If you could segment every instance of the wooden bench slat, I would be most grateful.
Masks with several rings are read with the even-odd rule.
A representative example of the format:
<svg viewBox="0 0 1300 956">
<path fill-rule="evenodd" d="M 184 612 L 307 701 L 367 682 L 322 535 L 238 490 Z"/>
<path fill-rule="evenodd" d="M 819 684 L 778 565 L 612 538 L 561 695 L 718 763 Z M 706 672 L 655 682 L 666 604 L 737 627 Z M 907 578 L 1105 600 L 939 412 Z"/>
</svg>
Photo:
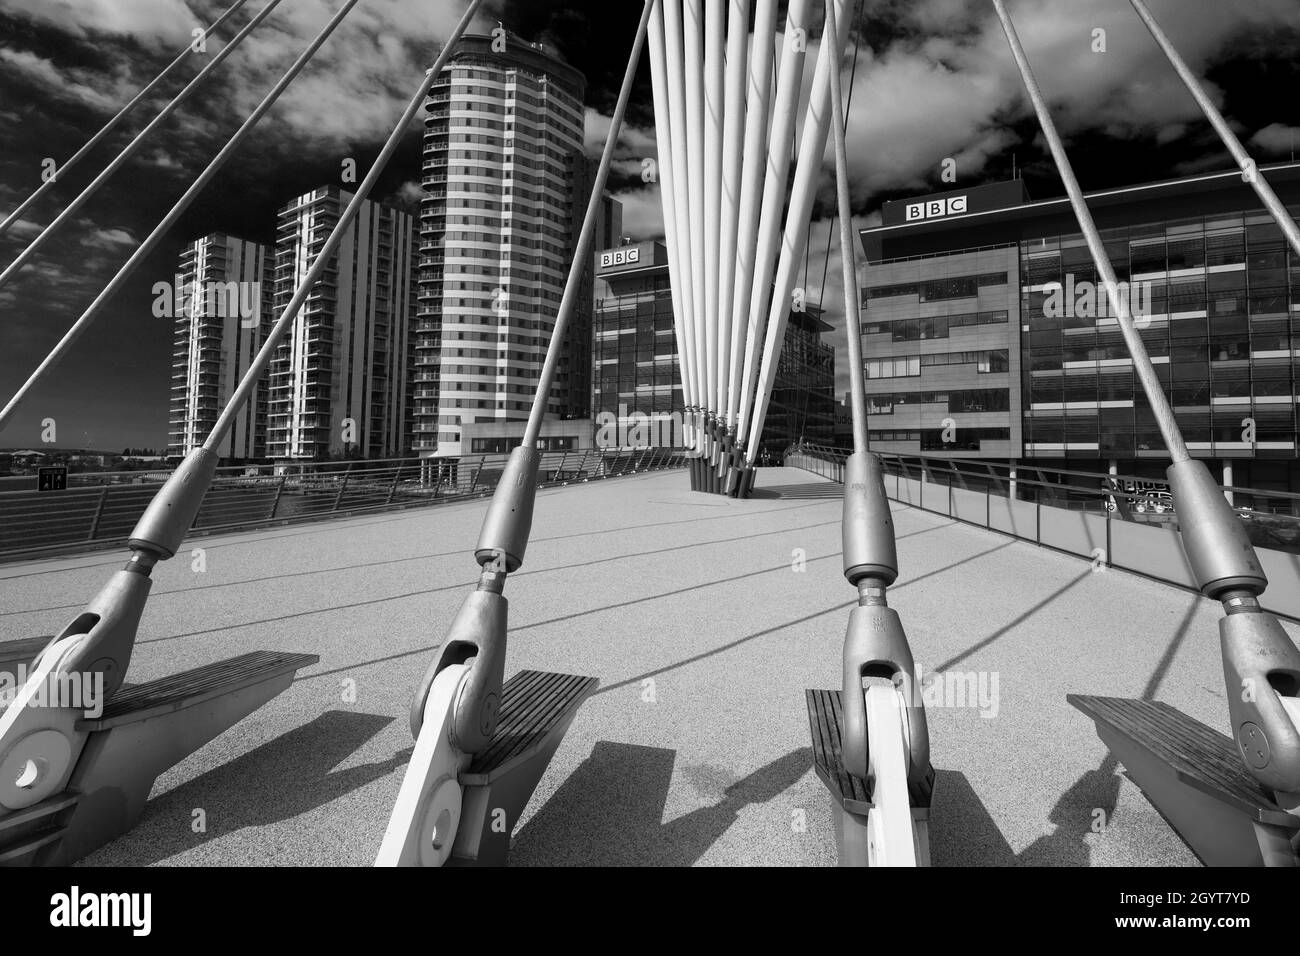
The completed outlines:
<svg viewBox="0 0 1300 956">
<path fill-rule="evenodd" d="M 1233 740 L 1163 702 L 1069 694 L 1067 701 L 1095 721 L 1107 725 L 1127 737 L 1169 766 L 1181 781 L 1221 800 L 1233 803 L 1256 818 L 1282 821 L 1300 830 L 1300 820 L 1285 813 L 1246 769 Z"/>
<path fill-rule="evenodd" d="M 872 789 L 870 783 L 849 773 L 843 763 L 841 730 L 843 723 L 841 691 L 807 689 L 805 693 L 809 719 L 815 769 L 831 791 L 836 800 L 854 813 L 865 813 L 872 803 Z M 909 782 L 909 799 L 915 814 L 928 814 L 933 792 L 933 773 L 925 783 L 914 785 Z"/>
<path fill-rule="evenodd" d="M 104 730 L 116 725 L 192 706 L 243 686 L 249 686 L 317 663 L 320 658 L 316 655 L 268 651 L 256 651 L 152 681 L 121 689 L 106 705 L 100 718 L 78 721 L 78 728 L 91 731 Z"/>
<path fill-rule="evenodd" d="M 595 679 L 571 675 L 525 672 L 527 676 L 520 683 L 518 691 L 512 694 L 508 712 L 503 692 L 503 716 L 493 741 L 481 756 L 483 766 L 489 768 L 499 767 L 525 750 L 549 731 L 595 684 Z"/>
<path fill-rule="evenodd" d="M 597 678 L 526 670 L 513 675 L 503 686 L 500 715 L 496 732 L 488 746 L 474 758 L 464 776 L 485 778 L 541 741 L 556 726 L 561 723 L 598 683 Z"/>
<path fill-rule="evenodd" d="M 26 662 L 32 659 L 46 647 L 53 638 L 50 634 L 49 635 L 30 638 L 24 638 L 2 642 L 0 642 L 0 662 Z"/>
</svg>

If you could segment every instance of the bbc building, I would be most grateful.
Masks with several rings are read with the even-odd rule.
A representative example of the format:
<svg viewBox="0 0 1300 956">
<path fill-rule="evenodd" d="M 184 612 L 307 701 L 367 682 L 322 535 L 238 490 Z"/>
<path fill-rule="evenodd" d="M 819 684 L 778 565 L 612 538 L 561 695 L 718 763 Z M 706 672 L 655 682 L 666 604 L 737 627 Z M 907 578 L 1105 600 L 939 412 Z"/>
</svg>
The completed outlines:
<svg viewBox="0 0 1300 956">
<path fill-rule="evenodd" d="M 1161 476 L 1168 455 L 1067 197 L 1031 202 L 1020 180 L 884 204 L 881 225 L 861 231 L 867 265 L 862 295 L 863 349 L 872 447 L 880 452 L 941 454 L 1087 471 L 1113 471 L 1145 477 Z M 1300 263 L 1240 172 L 1232 171 L 1088 193 L 1086 197 L 1124 295 L 1192 455 L 1208 460 L 1223 484 L 1298 492 L 1296 359 L 1300 356 Z M 1293 215 L 1300 215 L 1300 163 L 1260 168 Z"/>
<path fill-rule="evenodd" d="M 669 426 L 683 420 L 684 400 L 676 341 L 667 250 L 661 241 L 646 241 L 596 252 L 597 291 L 593 319 L 592 409 L 597 430 L 605 423 L 615 426 L 619 436 L 635 435 L 635 421 L 649 422 L 649 444 L 680 445 L 684 437 Z M 807 304 L 803 311 L 791 311 L 759 448 L 777 457 L 787 446 L 799 440 L 830 445 L 834 440 L 834 348 L 820 339 L 831 327 L 821 320 L 821 309 Z"/>
</svg>

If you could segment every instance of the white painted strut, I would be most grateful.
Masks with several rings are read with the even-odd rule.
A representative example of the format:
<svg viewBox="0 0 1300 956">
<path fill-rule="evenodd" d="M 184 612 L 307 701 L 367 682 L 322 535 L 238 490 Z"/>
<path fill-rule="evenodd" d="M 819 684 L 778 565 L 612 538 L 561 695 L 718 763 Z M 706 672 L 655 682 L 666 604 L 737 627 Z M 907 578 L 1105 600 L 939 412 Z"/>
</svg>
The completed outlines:
<svg viewBox="0 0 1300 956">
<path fill-rule="evenodd" d="M 738 439 L 745 442 L 750 436 L 748 427 L 759 350 L 762 346 L 769 293 L 780 234 L 780 226 L 787 182 L 808 36 L 808 0 L 791 0 L 788 11 L 783 53 L 778 73 L 777 90 L 768 144 L 766 173 L 762 196 L 762 203 L 745 335 L 746 344 L 739 402 Z M 755 431 L 747 445 L 747 453 L 758 446 L 759 433 Z"/>
<path fill-rule="evenodd" d="M 450 735 L 459 685 L 469 668 L 464 664 L 447 667 L 435 677 L 425 705 L 423 722 L 374 866 L 441 866 L 449 858 L 458 832 L 463 795 L 458 776 L 470 763 L 471 757 L 459 752 L 452 743 Z"/>
<path fill-rule="evenodd" d="M 803 128 L 793 184 L 787 211 L 784 236 L 768 316 L 750 432 L 754 438 L 746 447 L 746 459 L 752 464 L 756 457 L 792 307 L 792 294 L 807 238 L 807 230 L 830 125 L 830 87 L 832 78 L 838 83 L 846 30 L 841 33 L 837 42 L 828 42 L 828 37 L 823 37 L 810 93 L 807 119 Z M 836 23 L 845 23 L 850 0 L 835 0 L 834 14 Z"/>
<path fill-rule="evenodd" d="M 749 6 L 747 0 L 731 0 L 728 22 L 724 107 L 725 111 L 721 177 L 722 187 L 720 214 L 721 218 L 718 263 L 718 297 L 717 414 L 730 427 L 730 373 L 732 350 L 732 312 L 736 289 L 736 270 L 743 154 L 746 126 L 745 86 L 747 73 L 749 46 L 748 24 Z"/>
<path fill-rule="evenodd" d="M 678 174 L 673 161 L 672 124 L 669 117 L 669 100 L 662 2 L 656 2 L 652 11 L 648 37 L 649 41 L 653 104 L 656 118 L 656 143 L 660 197 L 665 225 L 665 243 L 668 254 L 675 340 L 678 344 L 679 368 L 685 405 L 689 406 L 693 399 L 693 384 L 689 379 L 683 346 L 686 338 L 686 320 L 684 271 L 680 259 L 683 253 L 677 220 L 676 194 Z"/>
<path fill-rule="evenodd" d="M 905 709 L 900 692 L 892 684 L 874 683 L 865 689 L 869 758 L 869 776 L 872 781 L 872 807 L 868 814 L 868 860 L 870 866 L 913 867 L 918 865 L 919 840 L 912 814 L 907 786 L 908 770 Z"/>
<path fill-rule="evenodd" d="M 729 428 L 737 428 L 741 401 L 741 382 L 745 358 L 747 321 L 751 310 L 756 253 L 771 113 L 773 64 L 775 55 L 777 0 L 758 0 L 747 84 L 747 105 L 738 216 L 731 317 L 726 419 Z"/>
<path fill-rule="evenodd" d="M 706 365 L 707 316 L 705 275 L 710 252 L 705 246 L 704 211 L 705 150 L 704 133 L 703 42 L 703 0 L 683 0 L 683 48 L 685 109 L 689 178 L 686 184 L 689 201 L 689 221 L 694 261 L 692 274 L 694 321 L 694 359 L 696 366 L 697 404 L 702 415 L 708 404 Z M 701 430 L 699 449 L 704 450 L 704 434 Z"/>
<path fill-rule="evenodd" d="M 706 0 L 704 76 L 704 251 L 705 300 L 703 314 L 705 325 L 705 378 L 706 382 L 705 403 L 710 412 L 716 411 L 719 405 L 717 362 L 720 327 L 718 320 L 720 213 L 723 168 L 722 164 L 724 89 L 724 25 L 727 0 Z"/>
<path fill-rule="evenodd" d="M 664 41 L 666 57 L 666 74 L 669 92 L 667 114 L 671 128 L 675 189 L 672 197 L 676 208 L 675 224 L 679 242 L 678 262 L 681 271 L 684 331 L 685 335 L 678 343 L 686 409 L 699 407 L 701 390 L 696 357 L 696 333 L 695 274 L 701 267 L 697 261 L 700 251 L 696 249 L 691 228 L 691 208 L 689 188 L 691 173 L 687 145 L 689 134 L 686 111 L 685 68 L 683 46 L 683 16 L 680 0 L 662 0 L 664 15 Z M 699 436 L 688 414 L 688 446 L 698 448 Z"/>
</svg>

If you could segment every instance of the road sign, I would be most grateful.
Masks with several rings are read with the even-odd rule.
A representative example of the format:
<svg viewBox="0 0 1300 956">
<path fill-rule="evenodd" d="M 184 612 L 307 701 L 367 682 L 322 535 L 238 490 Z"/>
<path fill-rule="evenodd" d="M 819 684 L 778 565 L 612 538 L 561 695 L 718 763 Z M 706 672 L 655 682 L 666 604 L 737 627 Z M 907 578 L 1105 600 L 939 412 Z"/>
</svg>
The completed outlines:
<svg viewBox="0 0 1300 956">
<path fill-rule="evenodd" d="M 68 468 L 64 466 L 50 466 L 38 468 L 38 491 L 46 492 L 51 491 L 62 491 L 67 489 Z"/>
</svg>

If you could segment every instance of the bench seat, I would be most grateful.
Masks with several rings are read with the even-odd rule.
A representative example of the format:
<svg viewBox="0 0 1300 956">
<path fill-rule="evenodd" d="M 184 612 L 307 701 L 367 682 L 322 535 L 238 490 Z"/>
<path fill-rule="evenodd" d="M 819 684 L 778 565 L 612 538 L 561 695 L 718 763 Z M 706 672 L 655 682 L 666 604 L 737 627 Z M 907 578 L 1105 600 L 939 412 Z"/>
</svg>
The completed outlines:
<svg viewBox="0 0 1300 956">
<path fill-rule="evenodd" d="M 267 651 L 256 651 L 145 683 L 123 687 L 106 705 L 102 715 L 94 719 L 83 719 L 77 724 L 79 730 L 98 731 L 184 709 L 222 696 L 234 690 L 293 672 L 319 662 L 319 657 L 315 655 Z"/>
<path fill-rule="evenodd" d="M 1163 702 L 1070 694 L 1066 700 L 1100 725 L 1105 725 L 1128 738 L 1167 765 L 1181 782 L 1236 808 L 1254 820 L 1300 831 L 1300 819 L 1281 809 L 1246 769 L 1233 740 Z"/>
<path fill-rule="evenodd" d="M 806 696 L 815 771 L 829 790 L 837 803 L 850 813 L 865 815 L 872 807 L 871 783 L 849 773 L 843 765 L 841 739 L 842 717 L 841 691 L 807 689 Z M 909 784 L 909 799 L 915 819 L 928 820 L 933 793 L 933 776 L 923 785 Z"/>
<path fill-rule="evenodd" d="M 483 786 L 507 772 L 513 764 L 526 760 L 542 747 L 551 732 L 567 720 L 599 683 L 597 678 L 529 670 L 523 670 L 514 675 L 503 685 L 501 705 L 497 728 L 489 745 L 475 757 L 460 779 L 466 786 Z"/>
</svg>

